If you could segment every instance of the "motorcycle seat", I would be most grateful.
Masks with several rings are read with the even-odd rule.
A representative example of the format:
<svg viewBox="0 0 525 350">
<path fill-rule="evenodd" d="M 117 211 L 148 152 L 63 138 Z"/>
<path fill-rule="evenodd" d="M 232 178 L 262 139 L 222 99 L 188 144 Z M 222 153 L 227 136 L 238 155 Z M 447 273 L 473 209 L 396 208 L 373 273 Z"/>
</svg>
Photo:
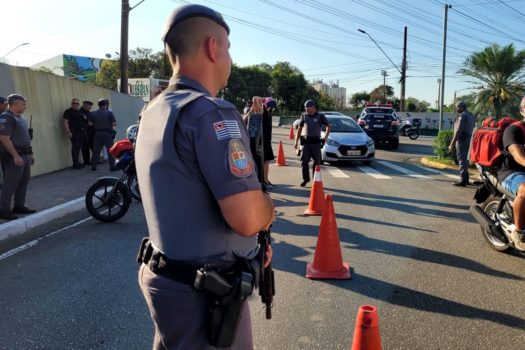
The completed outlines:
<svg viewBox="0 0 525 350">
<path fill-rule="evenodd" d="M 508 191 L 502 186 L 497 177 L 497 175 L 486 171 L 485 174 L 489 180 L 497 189 L 499 191 L 503 194 L 510 200 L 514 200 L 515 196 L 515 195 Z"/>
</svg>

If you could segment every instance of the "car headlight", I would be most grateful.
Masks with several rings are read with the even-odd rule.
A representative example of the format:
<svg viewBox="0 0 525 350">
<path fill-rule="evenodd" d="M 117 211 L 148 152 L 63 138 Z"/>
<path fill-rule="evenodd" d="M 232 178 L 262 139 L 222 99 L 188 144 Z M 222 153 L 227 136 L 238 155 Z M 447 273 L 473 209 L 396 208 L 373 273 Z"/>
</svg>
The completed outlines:
<svg viewBox="0 0 525 350">
<path fill-rule="evenodd" d="M 369 139 L 366 144 L 367 147 L 371 147 L 374 146 L 374 141 L 371 139 Z"/>
<path fill-rule="evenodd" d="M 330 138 L 328 138 L 326 143 L 331 146 L 335 147 L 339 147 L 340 145 L 341 144 L 336 141 Z"/>
</svg>

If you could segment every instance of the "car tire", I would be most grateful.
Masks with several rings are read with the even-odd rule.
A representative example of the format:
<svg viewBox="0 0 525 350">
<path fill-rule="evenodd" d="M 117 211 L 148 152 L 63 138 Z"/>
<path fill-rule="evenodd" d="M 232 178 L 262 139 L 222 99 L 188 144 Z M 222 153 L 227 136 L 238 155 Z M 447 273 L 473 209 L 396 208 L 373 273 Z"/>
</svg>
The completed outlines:
<svg viewBox="0 0 525 350">
<path fill-rule="evenodd" d="M 399 147 L 399 140 L 392 140 L 390 142 L 391 144 L 391 148 L 395 150 L 397 150 Z"/>
</svg>

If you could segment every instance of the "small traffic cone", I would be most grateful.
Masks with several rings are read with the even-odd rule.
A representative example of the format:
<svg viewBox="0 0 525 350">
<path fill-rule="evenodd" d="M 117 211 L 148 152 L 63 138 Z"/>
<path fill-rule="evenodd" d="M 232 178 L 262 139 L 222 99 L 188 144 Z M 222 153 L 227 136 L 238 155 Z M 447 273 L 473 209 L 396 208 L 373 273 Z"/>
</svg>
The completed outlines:
<svg viewBox="0 0 525 350">
<path fill-rule="evenodd" d="M 292 124 L 290 130 L 289 135 L 289 139 L 294 140 L 295 138 L 293 125 Z"/>
<path fill-rule="evenodd" d="M 287 166 L 284 154 L 283 145 L 281 140 L 279 143 L 279 145 L 277 159 L 276 164 L 279 166 Z"/>
<path fill-rule="evenodd" d="M 382 350 L 379 328 L 379 324 L 377 310 L 374 306 L 368 305 L 363 305 L 359 307 L 353 341 L 351 350 Z"/>
<path fill-rule="evenodd" d="M 349 264 L 342 261 L 342 256 L 336 221 L 332 198 L 332 195 L 326 195 L 322 219 L 313 261 L 312 263 L 307 263 L 306 277 L 312 279 L 351 279 Z"/>
<path fill-rule="evenodd" d="M 324 192 L 323 185 L 321 177 L 320 167 L 318 164 L 315 169 L 314 178 L 314 182 L 311 189 L 311 193 L 308 208 L 304 212 L 305 215 L 323 215 L 323 209 L 325 201 L 324 196 Z"/>
</svg>

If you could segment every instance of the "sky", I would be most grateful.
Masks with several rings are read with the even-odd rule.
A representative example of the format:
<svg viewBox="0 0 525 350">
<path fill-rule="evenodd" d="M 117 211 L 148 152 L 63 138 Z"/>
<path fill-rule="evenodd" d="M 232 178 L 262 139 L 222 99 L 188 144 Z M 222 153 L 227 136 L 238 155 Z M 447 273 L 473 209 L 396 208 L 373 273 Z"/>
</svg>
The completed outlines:
<svg viewBox="0 0 525 350">
<path fill-rule="evenodd" d="M 405 25 L 408 31 L 406 96 L 424 100 L 436 107 L 442 68 L 443 42 L 444 2 L 436 0 L 196 0 L 192 2 L 205 5 L 222 13 L 230 27 L 231 55 L 235 64 L 240 66 L 287 61 L 301 70 L 308 81 L 320 79 L 327 83 L 333 82 L 347 88 L 347 98 L 358 91 L 369 91 L 383 83 L 382 69 L 387 71 L 386 84 L 392 86 L 397 97 L 400 93 L 399 81 L 403 49 L 403 33 Z M 64 54 L 103 58 L 108 54 L 114 56 L 120 49 L 120 30 L 121 0 L 18 0 L 14 1 L 0 0 L 2 12 L 13 16 L 2 15 L 3 39 L 0 43 L 0 57 L 23 43 L 29 43 L 8 54 L 3 61 L 16 66 L 30 66 L 57 55 Z M 445 89 L 445 104 L 452 104 L 455 91 L 458 96 L 472 92 L 472 87 L 479 86 L 469 78 L 457 74 L 467 57 L 494 43 L 501 45 L 513 44 L 517 50 L 525 50 L 525 0 L 451 0 L 448 12 Z M 173 9 L 187 1 L 172 0 L 130 0 L 131 7 L 140 4 L 131 11 L 129 22 L 129 49 L 149 48 L 156 52 L 163 50 L 161 35 L 165 20 Z M 368 35 L 358 32 L 358 28 L 364 30 Z M 373 43 L 373 38 L 385 54 Z"/>
</svg>

